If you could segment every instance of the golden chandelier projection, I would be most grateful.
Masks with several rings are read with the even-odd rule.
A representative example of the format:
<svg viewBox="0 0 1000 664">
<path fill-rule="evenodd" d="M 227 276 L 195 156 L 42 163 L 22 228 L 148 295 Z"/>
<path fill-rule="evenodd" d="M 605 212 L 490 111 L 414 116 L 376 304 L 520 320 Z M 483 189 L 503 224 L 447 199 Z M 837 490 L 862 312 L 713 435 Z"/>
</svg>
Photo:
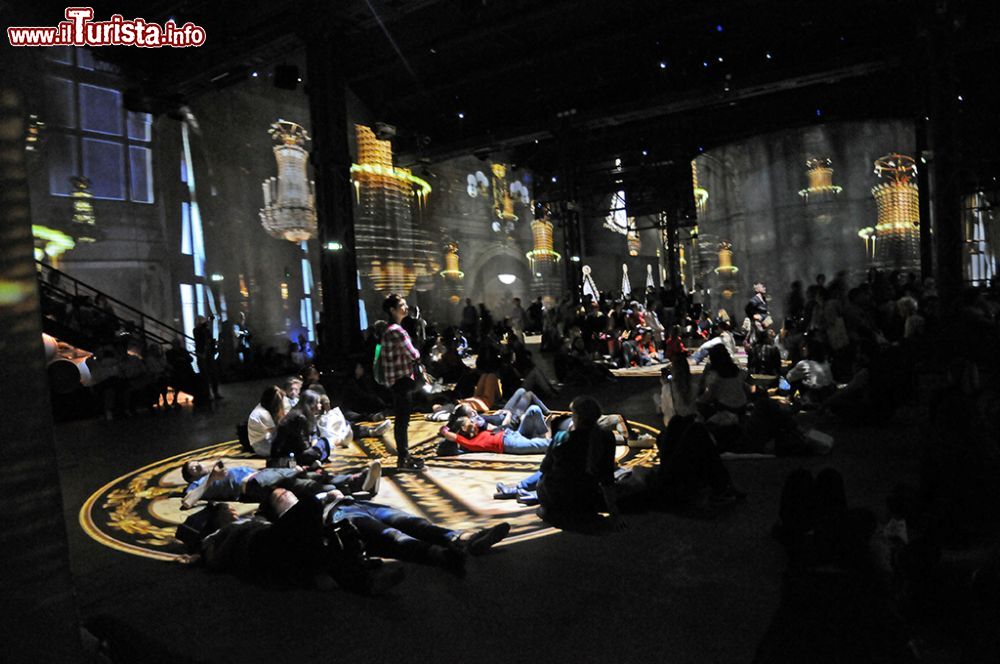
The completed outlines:
<svg viewBox="0 0 1000 664">
<path fill-rule="evenodd" d="M 810 158 L 806 163 L 809 186 L 799 191 L 798 195 L 807 200 L 814 198 L 826 196 L 836 196 L 842 192 L 842 187 L 833 184 L 832 178 L 834 170 L 830 158 Z"/>
<path fill-rule="evenodd" d="M 492 218 L 491 227 L 494 232 L 505 232 L 509 235 L 513 232 L 518 218 L 514 208 L 516 202 L 527 205 L 531 202 L 530 193 L 527 186 L 518 180 L 508 183 L 507 166 L 501 163 L 492 163 L 491 168 L 492 178 L 488 178 L 481 170 L 467 176 L 467 193 L 472 198 L 492 196 Z"/>
<path fill-rule="evenodd" d="M 691 160 L 692 178 L 692 183 L 698 219 L 702 217 L 707 209 L 707 204 L 709 197 L 709 192 L 704 188 L 699 185 L 697 164 L 696 160 Z"/>
<path fill-rule="evenodd" d="M 372 280 L 376 290 L 382 293 L 395 292 L 408 295 L 418 278 L 435 275 L 440 268 L 437 248 L 420 222 L 421 211 L 432 186 L 406 169 L 394 166 L 391 142 L 377 139 L 370 127 L 355 124 L 359 163 L 352 165 L 351 172 L 359 208 L 356 223 L 356 246 L 359 269 Z"/>
<path fill-rule="evenodd" d="M 718 258 L 719 264 L 714 270 L 715 274 L 719 276 L 719 288 L 722 294 L 725 299 L 732 299 L 737 288 L 736 278 L 735 275 L 739 272 L 739 268 L 733 264 L 733 257 L 732 244 L 727 241 L 721 241 L 718 246 Z"/>
<path fill-rule="evenodd" d="M 315 238 L 317 234 L 317 220 L 315 206 L 314 183 L 308 179 L 307 171 L 308 153 L 304 146 L 310 139 L 305 129 L 296 123 L 280 119 L 270 126 L 269 132 L 276 143 L 273 149 L 278 171 L 277 177 L 270 177 L 262 183 L 264 206 L 259 212 L 262 225 L 272 237 L 297 243 Z"/>
<path fill-rule="evenodd" d="M 534 219 L 531 224 L 533 243 L 533 249 L 526 253 L 534 271 L 537 264 L 554 264 L 560 261 L 561 255 L 554 250 L 553 235 L 553 226 L 546 213 L 543 217 Z"/>
<path fill-rule="evenodd" d="M 865 241 L 867 254 L 876 264 L 885 267 L 911 267 L 919 261 L 919 191 L 915 179 L 917 168 L 913 158 L 899 153 L 891 153 L 875 160 L 874 174 L 887 181 L 874 186 L 871 191 L 877 206 L 877 221 L 874 227 L 863 228 L 858 234 Z"/>
<path fill-rule="evenodd" d="M 459 248 L 457 242 L 453 241 L 448 241 L 445 245 L 445 255 L 444 257 L 445 269 L 440 272 L 440 275 L 449 281 L 456 282 L 464 279 L 464 272 L 460 271 Z"/>
</svg>

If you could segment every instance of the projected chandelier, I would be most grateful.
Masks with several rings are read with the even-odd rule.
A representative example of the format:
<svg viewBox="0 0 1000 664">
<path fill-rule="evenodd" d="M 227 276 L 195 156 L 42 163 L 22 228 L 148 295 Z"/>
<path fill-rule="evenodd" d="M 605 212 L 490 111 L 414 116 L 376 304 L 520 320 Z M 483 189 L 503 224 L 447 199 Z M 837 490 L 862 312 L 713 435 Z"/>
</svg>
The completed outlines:
<svg viewBox="0 0 1000 664">
<path fill-rule="evenodd" d="M 909 156 L 896 153 L 891 153 L 875 160 L 874 173 L 885 181 L 873 187 L 871 191 L 877 205 L 877 221 L 875 226 L 863 228 L 858 234 L 865 242 L 867 255 L 878 265 L 889 267 L 905 267 L 913 264 L 919 259 L 919 191 L 915 180 L 917 169 L 914 159 Z"/>
<path fill-rule="evenodd" d="M 310 139 L 305 129 L 296 123 L 280 119 L 270 126 L 269 132 L 276 143 L 273 150 L 277 164 L 278 175 L 265 180 L 262 184 L 265 205 L 259 212 L 263 228 L 273 237 L 297 243 L 315 238 L 317 233 L 317 223 L 315 206 L 314 183 L 308 179 L 307 172 L 308 153 L 304 147 Z"/>
<path fill-rule="evenodd" d="M 836 196 L 842 192 L 842 187 L 833 184 L 832 179 L 833 174 L 832 161 L 828 158 L 810 158 L 806 163 L 809 186 L 799 191 L 798 195 L 805 199 Z"/>
<path fill-rule="evenodd" d="M 522 182 L 515 180 L 508 185 L 507 180 L 507 167 L 499 162 L 491 165 L 492 178 L 487 177 L 481 170 L 467 175 L 467 194 L 473 198 L 492 196 L 492 216 L 491 229 L 495 232 L 513 233 L 518 217 L 514 210 L 515 201 L 527 205 L 531 201 L 529 189 Z"/>
<path fill-rule="evenodd" d="M 530 262 L 534 271 L 539 265 L 554 264 L 560 261 L 561 255 L 554 250 L 553 235 L 553 225 L 549 218 L 549 211 L 545 209 L 542 216 L 533 220 L 531 224 L 533 248 L 525 254 Z"/>
<path fill-rule="evenodd" d="M 434 276 L 440 268 L 438 249 L 421 223 L 421 212 L 432 187 L 408 169 L 393 166 L 391 142 L 377 139 L 370 127 L 355 124 L 359 163 L 352 165 L 351 172 L 359 208 L 356 223 L 356 246 L 359 269 L 371 279 L 376 290 L 382 293 L 393 292 L 408 295 L 418 278 Z"/>
</svg>

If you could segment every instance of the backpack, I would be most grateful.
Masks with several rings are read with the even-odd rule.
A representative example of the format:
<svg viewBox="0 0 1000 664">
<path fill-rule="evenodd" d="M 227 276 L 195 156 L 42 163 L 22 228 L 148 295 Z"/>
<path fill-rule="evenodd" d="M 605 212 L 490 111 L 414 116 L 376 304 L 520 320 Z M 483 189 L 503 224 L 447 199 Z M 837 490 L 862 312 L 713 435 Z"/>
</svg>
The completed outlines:
<svg viewBox="0 0 1000 664">
<path fill-rule="evenodd" d="M 373 373 L 373 377 L 376 383 L 383 386 L 387 386 L 385 382 L 385 377 L 381 354 L 382 344 L 380 343 L 376 345 L 372 369 Z"/>
</svg>

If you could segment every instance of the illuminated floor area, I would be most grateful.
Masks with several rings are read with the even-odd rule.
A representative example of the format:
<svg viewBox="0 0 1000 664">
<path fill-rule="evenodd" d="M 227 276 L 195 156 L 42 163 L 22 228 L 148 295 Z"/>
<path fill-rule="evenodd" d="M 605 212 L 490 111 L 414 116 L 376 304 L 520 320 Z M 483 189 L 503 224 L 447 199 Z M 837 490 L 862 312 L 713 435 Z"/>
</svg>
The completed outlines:
<svg viewBox="0 0 1000 664">
<path fill-rule="evenodd" d="M 424 473 L 395 473 L 393 467 L 396 457 L 382 439 L 368 438 L 353 442 L 345 449 L 338 449 L 325 469 L 333 475 L 361 471 L 373 460 L 379 460 L 386 470 L 375 500 L 421 516 L 456 531 L 487 527 L 503 520 L 512 528 L 505 545 L 556 532 L 536 516 L 536 509 L 521 505 L 512 500 L 496 501 L 493 495 L 497 482 L 513 483 L 538 470 L 541 455 L 516 456 L 479 453 L 445 457 L 434 457 L 439 424 L 414 417 L 410 424 L 411 452 L 428 460 Z M 237 441 L 227 441 L 153 462 L 108 482 L 87 499 L 80 511 L 80 527 L 97 541 L 118 551 L 165 561 L 176 561 L 184 551 L 174 535 L 177 526 L 192 513 L 180 510 L 185 484 L 180 469 L 187 461 L 198 460 L 211 464 L 222 459 L 228 467 L 245 466 L 262 469 L 266 463 L 242 450 Z M 653 466 L 656 462 L 656 449 L 639 450 L 619 445 L 616 456 L 620 467 Z M 257 506 L 237 503 L 239 513 L 251 513 Z M 657 429 L 633 422 L 633 428 L 655 434 Z"/>
<path fill-rule="evenodd" d="M 109 482 L 174 455 L 185 455 L 233 438 L 234 425 L 252 408 L 261 383 L 223 385 L 224 399 L 214 413 L 200 414 L 187 409 L 108 423 L 88 420 L 59 426 L 57 431 L 70 552 L 81 616 L 86 621 L 99 616 L 142 635 L 151 648 L 175 661 L 325 661 L 343 658 L 365 662 L 495 662 L 544 657 L 564 662 L 749 662 L 777 604 L 785 561 L 779 546 L 769 536 L 784 475 L 800 465 L 815 470 L 831 465 L 846 475 L 849 502 L 882 511 L 888 485 L 912 477 L 914 462 L 907 442 L 913 431 L 899 427 L 875 431 L 853 428 L 833 431 L 837 441 L 833 455 L 824 458 L 727 461 L 735 481 L 750 493 L 748 502 L 711 521 L 660 513 L 631 515 L 627 531 L 602 537 L 562 532 L 511 543 L 484 557 L 471 559 L 464 580 L 435 569 L 409 564 L 405 583 L 388 596 L 379 598 L 260 587 L 226 575 L 216 575 L 121 552 L 96 541 L 80 527 L 78 516 L 87 499 Z M 631 420 L 657 425 L 651 398 L 658 380 L 638 377 L 593 391 L 608 411 L 621 412 Z M 552 408 L 564 408 L 573 395 L 568 390 Z M 168 479 L 152 485 L 176 491 Z M 471 495 L 469 502 L 488 504 Z"/>
</svg>

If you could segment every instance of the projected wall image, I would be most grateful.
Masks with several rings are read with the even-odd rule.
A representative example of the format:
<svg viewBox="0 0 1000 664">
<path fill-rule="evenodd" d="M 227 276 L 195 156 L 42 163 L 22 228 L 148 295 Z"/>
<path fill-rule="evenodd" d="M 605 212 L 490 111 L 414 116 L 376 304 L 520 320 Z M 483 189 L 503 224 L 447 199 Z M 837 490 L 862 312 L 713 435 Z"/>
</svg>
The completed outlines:
<svg viewBox="0 0 1000 664">
<path fill-rule="evenodd" d="M 794 279 L 810 284 L 820 272 L 832 279 L 837 272 L 846 270 L 855 284 L 871 265 L 887 269 L 917 269 L 919 264 L 919 227 L 912 124 L 901 121 L 873 121 L 815 126 L 756 137 L 699 154 L 693 165 L 697 173 L 698 227 L 686 244 L 686 280 L 713 309 L 723 308 L 742 317 L 742 308 L 754 282 L 763 281 L 774 296 L 774 307 L 780 315 L 780 296 Z"/>
</svg>

